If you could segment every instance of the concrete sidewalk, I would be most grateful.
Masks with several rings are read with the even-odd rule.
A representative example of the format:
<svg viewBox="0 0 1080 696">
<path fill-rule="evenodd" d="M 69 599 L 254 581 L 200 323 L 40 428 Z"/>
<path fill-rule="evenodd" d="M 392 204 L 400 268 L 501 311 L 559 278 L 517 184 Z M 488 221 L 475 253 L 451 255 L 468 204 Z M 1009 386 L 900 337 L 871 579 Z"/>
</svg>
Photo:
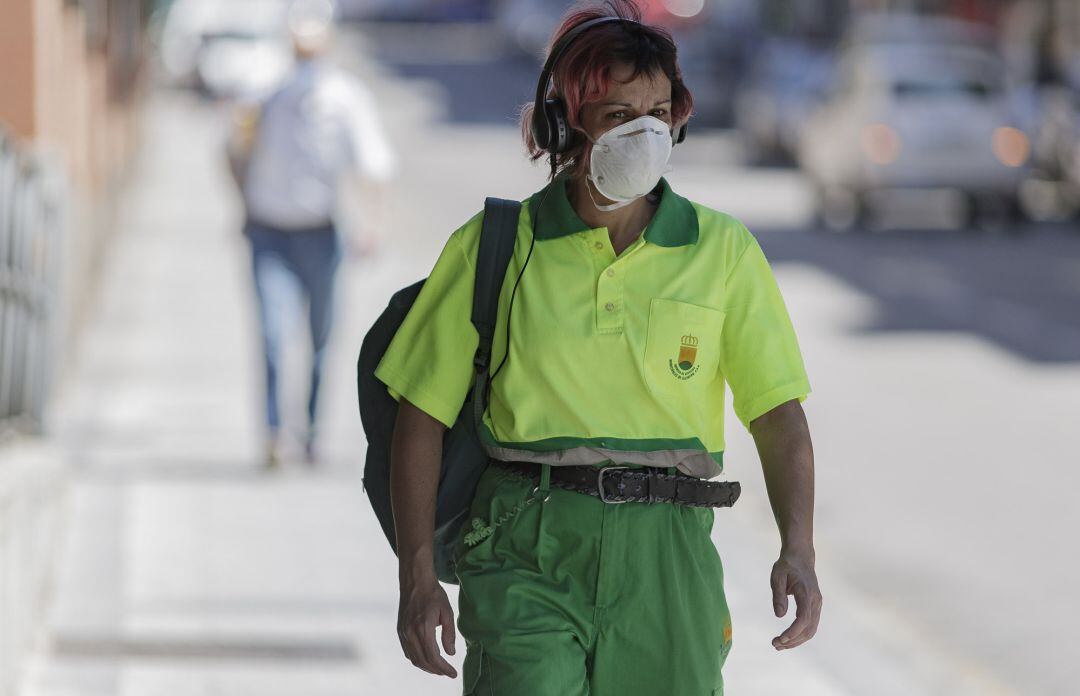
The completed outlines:
<svg viewBox="0 0 1080 696">
<path fill-rule="evenodd" d="M 488 153 L 519 151 L 513 130 L 453 129 L 430 122 L 438 96 L 371 74 L 397 143 L 402 143 L 405 174 L 395 192 L 395 231 L 376 260 L 345 266 L 339 308 L 340 324 L 325 372 L 326 461 L 315 471 L 293 462 L 273 476 L 260 471 L 258 400 L 260 371 L 245 242 L 237 232 L 239 215 L 219 152 L 223 114 L 185 94 L 155 93 L 147 107 L 143 151 L 130 186 L 97 312 L 86 337 L 79 367 L 63 392 L 57 417 L 60 437 L 74 475 L 67 541 L 47 634 L 26 681 L 27 696 L 430 694 L 460 693 L 460 683 L 422 673 L 406 662 L 396 641 L 396 565 L 359 486 L 364 442 L 355 407 L 354 360 L 362 335 L 394 290 L 426 274 L 449 231 L 479 208 L 485 195 L 526 196 L 543 176 L 524 162 L 465 181 L 455 174 L 461 162 L 484 161 Z M 750 515 L 719 513 L 715 536 L 725 562 L 736 637 L 725 678 L 730 693 L 823 695 L 936 693 L 927 684 L 950 684 L 949 694 L 1004 692 L 976 668 L 952 663 L 919 645 L 890 611 L 860 597 L 823 563 L 828 621 L 815 641 L 799 650 L 775 654 L 768 641 L 790 622 L 771 617 L 768 575 L 777 545 L 758 491 Z M 732 438 L 732 457 L 756 462 L 747 438 Z M 795 274 L 781 282 L 820 284 L 820 278 Z M 297 382 L 286 384 L 298 404 Z M 459 638 L 456 666 L 465 653 Z"/>
<path fill-rule="evenodd" d="M 27 680 L 27 694 L 258 694 L 431 693 L 431 679 L 408 665 L 395 644 L 396 578 L 391 555 L 361 492 L 359 473 L 363 441 L 353 403 L 348 339 L 340 341 L 328 373 L 342 376 L 328 386 L 326 463 L 314 472 L 292 462 L 277 476 L 260 470 L 258 389 L 260 374 L 245 242 L 237 232 L 238 215 L 219 156 L 221 114 L 178 93 L 154 96 L 146 113 L 145 148 L 132 178 L 96 317 L 88 331 L 77 371 L 65 387 L 58 415 L 59 431 L 74 477 L 65 552 L 46 642 Z M 344 302 L 349 324 L 368 324 L 377 304 Z M 367 272 L 366 283 L 385 284 Z"/>
</svg>

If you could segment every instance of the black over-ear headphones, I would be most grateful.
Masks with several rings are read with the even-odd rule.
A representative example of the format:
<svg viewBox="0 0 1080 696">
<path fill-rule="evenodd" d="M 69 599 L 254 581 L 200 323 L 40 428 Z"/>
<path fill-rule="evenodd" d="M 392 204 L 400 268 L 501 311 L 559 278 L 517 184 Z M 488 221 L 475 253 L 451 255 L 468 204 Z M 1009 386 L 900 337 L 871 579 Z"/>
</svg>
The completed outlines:
<svg viewBox="0 0 1080 696">
<path fill-rule="evenodd" d="M 595 26 L 616 22 L 642 27 L 640 23 L 634 20 L 611 16 L 591 19 L 581 23 L 570 30 L 553 46 L 541 72 L 537 87 L 531 122 L 531 133 L 537 146 L 552 154 L 564 152 L 571 146 L 574 135 L 566 116 L 564 102 L 558 97 L 547 99 L 546 93 L 555 66 L 558 60 L 577 36 Z M 685 122 L 673 136 L 673 145 L 685 141 L 687 127 Z"/>
</svg>

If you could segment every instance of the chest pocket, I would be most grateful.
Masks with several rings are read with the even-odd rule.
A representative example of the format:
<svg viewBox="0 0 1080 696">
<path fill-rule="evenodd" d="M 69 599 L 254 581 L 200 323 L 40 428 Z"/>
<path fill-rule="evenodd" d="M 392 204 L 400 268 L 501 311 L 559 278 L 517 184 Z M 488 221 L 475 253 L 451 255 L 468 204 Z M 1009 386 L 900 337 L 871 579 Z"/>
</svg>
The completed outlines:
<svg viewBox="0 0 1080 696">
<path fill-rule="evenodd" d="M 685 302 L 655 298 L 651 302 L 643 370 L 646 382 L 654 393 L 687 398 L 702 393 L 711 384 L 716 375 L 719 360 L 721 335 L 725 312 Z"/>
</svg>

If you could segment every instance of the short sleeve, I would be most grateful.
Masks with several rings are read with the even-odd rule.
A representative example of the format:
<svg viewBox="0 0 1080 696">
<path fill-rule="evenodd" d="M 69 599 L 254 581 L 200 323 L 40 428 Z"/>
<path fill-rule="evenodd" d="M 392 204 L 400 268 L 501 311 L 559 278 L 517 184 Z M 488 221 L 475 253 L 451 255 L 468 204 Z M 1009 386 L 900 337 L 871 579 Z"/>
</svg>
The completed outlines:
<svg viewBox="0 0 1080 696">
<path fill-rule="evenodd" d="M 459 234 L 451 236 L 408 314 L 396 333 L 375 372 L 375 376 L 385 384 L 395 400 L 403 396 L 410 402 L 448 427 L 452 427 L 468 393 L 473 374 L 472 361 L 479 339 L 471 318 L 475 273 Z"/>
<path fill-rule="evenodd" d="M 348 129 L 352 152 L 352 160 L 361 175 L 373 181 L 384 182 L 392 178 L 397 168 L 397 162 L 377 109 L 374 97 L 363 84 L 354 79 L 350 81 L 351 91 L 349 104 Z"/>
<path fill-rule="evenodd" d="M 749 243 L 730 272 L 725 285 L 725 317 L 722 331 L 720 368 L 732 392 L 734 412 L 747 430 L 751 421 L 793 398 L 803 402 L 811 390 L 795 332 L 780 291 L 765 256 L 756 239 L 747 233 Z"/>
</svg>

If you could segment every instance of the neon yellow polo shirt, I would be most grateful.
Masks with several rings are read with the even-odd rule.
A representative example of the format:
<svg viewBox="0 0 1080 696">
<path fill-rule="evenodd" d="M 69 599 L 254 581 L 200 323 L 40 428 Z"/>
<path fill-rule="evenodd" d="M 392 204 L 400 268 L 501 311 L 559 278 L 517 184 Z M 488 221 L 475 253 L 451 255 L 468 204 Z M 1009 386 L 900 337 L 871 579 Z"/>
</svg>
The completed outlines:
<svg viewBox="0 0 1080 696">
<path fill-rule="evenodd" d="M 560 177 L 522 204 L 515 251 L 503 282 L 491 369 L 506 361 L 493 380 L 480 435 L 491 456 L 499 459 L 567 465 L 621 463 L 669 466 L 706 479 L 722 472 L 725 398 L 730 387 L 735 412 L 746 428 L 752 420 L 788 400 L 804 400 L 810 390 L 795 332 L 766 258 L 754 237 L 734 218 L 679 197 L 662 178 L 660 204 L 643 235 L 616 257 L 606 228 L 590 229 L 575 213 L 566 195 L 566 179 Z M 470 321 L 482 212 L 454 232 L 375 373 L 395 398 L 403 397 L 449 427 L 454 423 L 470 389 L 478 335 Z M 507 342 L 507 309 L 535 232 L 535 247 L 515 294 Z"/>
</svg>

